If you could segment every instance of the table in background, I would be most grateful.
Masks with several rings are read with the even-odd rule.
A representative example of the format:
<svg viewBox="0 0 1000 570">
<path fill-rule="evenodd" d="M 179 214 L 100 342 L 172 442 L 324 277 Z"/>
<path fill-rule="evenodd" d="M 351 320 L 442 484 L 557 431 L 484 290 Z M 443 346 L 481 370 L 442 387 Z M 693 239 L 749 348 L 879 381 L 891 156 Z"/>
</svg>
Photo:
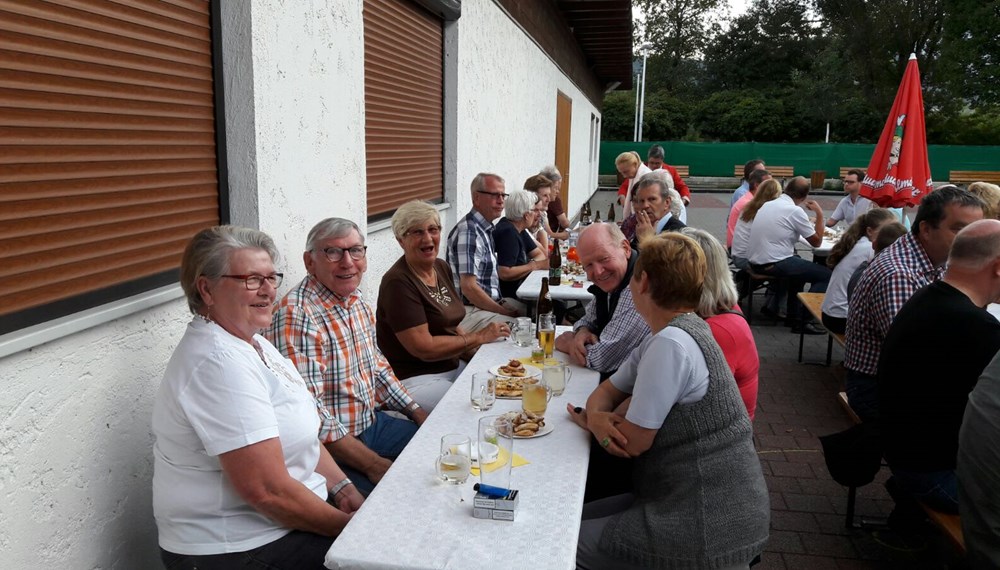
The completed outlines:
<svg viewBox="0 0 1000 570">
<path fill-rule="evenodd" d="M 589 434 L 571 422 L 564 408 L 568 401 L 581 406 L 598 383 L 598 373 L 572 365 L 573 376 L 564 394 L 550 401 L 545 422 L 555 427 L 549 435 L 533 439 L 517 439 L 513 450 L 531 463 L 512 469 L 512 486 L 521 492 L 515 522 L 476 519 L 472 516 L 475 476 L 459 487 L 438 480 L 434 464 L 442 435 L 462 432 L 476 441 L 479 417 L 520 409 L 520 400 L 498 400 L 490 412 L 476 412 L 470 405 L 471 375 L 516 358 L 527 357 L 527 350 L 508 341 L 483 345 L 325 556 L 327 567 L 332 569 L 473 568 L 575 568 L 575 557 L 590 451 Z M 557 352 L 555 357 L 565 361 L 568 356 Z"/>
<path fill-rule="evenodd" d="M 549 288 L 550 294 L 553 300 L 572 300 L 586 303 L 593 299 L 593 295 L 587 290 L 592 283 L 588 281 L 583 281 L 583 287 L 573 287 L 572 282 L 567 280 L 565 275 L 562 279 L 563 284 Z M 537 300 L 541 287 L 541 279 L 548 276 L 548 270 L 537 270 L 531 272 L 520 285 L 516 293 L 519 299 L 529 301 Z"/>
</svg>

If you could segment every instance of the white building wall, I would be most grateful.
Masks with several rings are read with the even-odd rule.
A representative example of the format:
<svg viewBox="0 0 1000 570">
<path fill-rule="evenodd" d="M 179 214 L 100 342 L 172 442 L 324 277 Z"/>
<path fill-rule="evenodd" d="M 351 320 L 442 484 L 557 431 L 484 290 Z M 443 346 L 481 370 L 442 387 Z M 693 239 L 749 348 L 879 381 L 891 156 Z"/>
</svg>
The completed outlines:
<svg viewBox="0 0 1000 570">
<path fill-rule="evenodd" d="M 150 486 L 152 471 L 150 420 L 151 404 L 166 363 L 188 320 L 186 304 L 174 293 L 172 301 L 0 358 L 0 563 L 0 568 L 159 568 Z M 323 216 L 352 218 L 368 231 L 369 273 L 364 286 L 374 303 L 380 275 L 402 254 L 385 222 L 366 229 L 364 159 L 363 42 L 362 0 L 254 1 L 224 4 L 226 46 L 241 53 L 225 53 L 231 198 L 234 221 L 255 222 L 274 237 L 284 256 L 287 288 L 305 276 L 300 257 L 307 230 Z M 573 99 L 570 216 L 591 192 L 596 164 L 588 161 L 590 116 L 595 110 L 581 93 L 491 0 L 465 0 L 458 26 L 458 200 L 442 213 L 448 227 L 471 206 L 467 186 L 477 171 L 491 170 L 505 177 L 511 190 L 554 158 L 556 91 L 561 91 Z"/>
</svg>

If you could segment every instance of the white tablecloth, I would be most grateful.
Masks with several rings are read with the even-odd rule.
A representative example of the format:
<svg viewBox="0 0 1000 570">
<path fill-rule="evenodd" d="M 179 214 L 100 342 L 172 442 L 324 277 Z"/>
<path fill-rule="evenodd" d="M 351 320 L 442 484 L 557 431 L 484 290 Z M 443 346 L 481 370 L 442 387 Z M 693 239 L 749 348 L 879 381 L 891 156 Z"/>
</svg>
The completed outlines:
<svg viewBox="0 0 1000 570">
<path fill-rule="evenodd" d="M 583 288 L 572 287 L 571 282 L 563 275 L 562 284 L 554 287 L 550 286 L 550 294 L 553 299 L 562 300 L 573 300 L 585 302 L 592 300 L 594 296 L 586 290 L 593 284 L 588 281 L 583 281 Z M 537 270 L 531 272 L 525 279 L 519 287 L 516 293 L 518 298 L 524 300 L 537 300 L 540 291 L 542 278 L 548 276 L 548 270 Z"/>
<path fill-rule="evenodd" d="M 402 453 L 327 554 L 325 564 L 330 569 L 471 569 L 490 568 L 573 569 L 589 458 L 589 434 L 571 422 L 564 408 L 567 402 L 582 406 L 598 382 L 598 373 L 573 366 L 573 377 L 564 394 L 551 400 L 545 420 L 555 427 L 549 435 L 534 439 L 516 439 L 513 450 L 531 463 L 512 469 L 512 487 L 521 491 L 515 522 L 475 519 L 472 515 L 473 484 L 479 481 L 473 476 L 462 486 L 451 486 L 437 479 L 434 464 L 442 434 L 465 433 L 475 442 L 478 418 L 521 408 L 519 400 L 498 400 L 490 412 L 474 412 L 469 399 L 471 375 L 515 357 L 527 357 L 526 350 L 506 341 L 484 345 Z M 557 352 L 556 358 L 567 356 Z"/>
</svg>

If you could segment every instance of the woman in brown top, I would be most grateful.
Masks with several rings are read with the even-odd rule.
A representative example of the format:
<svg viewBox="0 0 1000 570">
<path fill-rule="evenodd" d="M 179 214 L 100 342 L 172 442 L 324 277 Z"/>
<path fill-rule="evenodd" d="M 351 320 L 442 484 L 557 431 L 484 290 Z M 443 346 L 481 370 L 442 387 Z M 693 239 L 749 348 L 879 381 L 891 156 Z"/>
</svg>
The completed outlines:
<svg viewBox="0 0 1000 570">
<path fill-rule="evenodd" d="M 431 410 L 447 391 L 464 366 L 460 359 L 466 359 L 482 344 L 509 335 L 508 325 L 493 323 L 475 332 L 463 331 L 459 325 L 465 315 L 462 297 L 454 289 L 452 273 L 447 263 L 438 257 L 442 228 L 437 210 L 427 203 L 415 200 L 402 205 L 392 217 L 392 231 L 405 253 L 382 277 L 377 304 L 376 323 L 378 344 L 398 378 L 414 400 L 423 408 Z"/>
</svg>

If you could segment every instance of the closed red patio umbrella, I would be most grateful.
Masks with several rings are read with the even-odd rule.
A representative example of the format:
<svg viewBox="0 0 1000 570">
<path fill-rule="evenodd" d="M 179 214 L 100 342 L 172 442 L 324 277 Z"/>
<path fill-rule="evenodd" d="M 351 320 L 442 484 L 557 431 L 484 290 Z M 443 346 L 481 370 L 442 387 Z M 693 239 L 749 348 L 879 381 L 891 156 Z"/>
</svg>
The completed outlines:
<svg viewBox="0 0 1000 570">
<path fill-rule="evenodd" d="M 911 54 L 894 102 L 862 183 L 860 195 L 868 198 L 883 207 L 915 206 L 921 202 L 922 197 L 933 190 L 928 157 L 922 95 L 919 72 L 915 53 Z"/>
</svg>

